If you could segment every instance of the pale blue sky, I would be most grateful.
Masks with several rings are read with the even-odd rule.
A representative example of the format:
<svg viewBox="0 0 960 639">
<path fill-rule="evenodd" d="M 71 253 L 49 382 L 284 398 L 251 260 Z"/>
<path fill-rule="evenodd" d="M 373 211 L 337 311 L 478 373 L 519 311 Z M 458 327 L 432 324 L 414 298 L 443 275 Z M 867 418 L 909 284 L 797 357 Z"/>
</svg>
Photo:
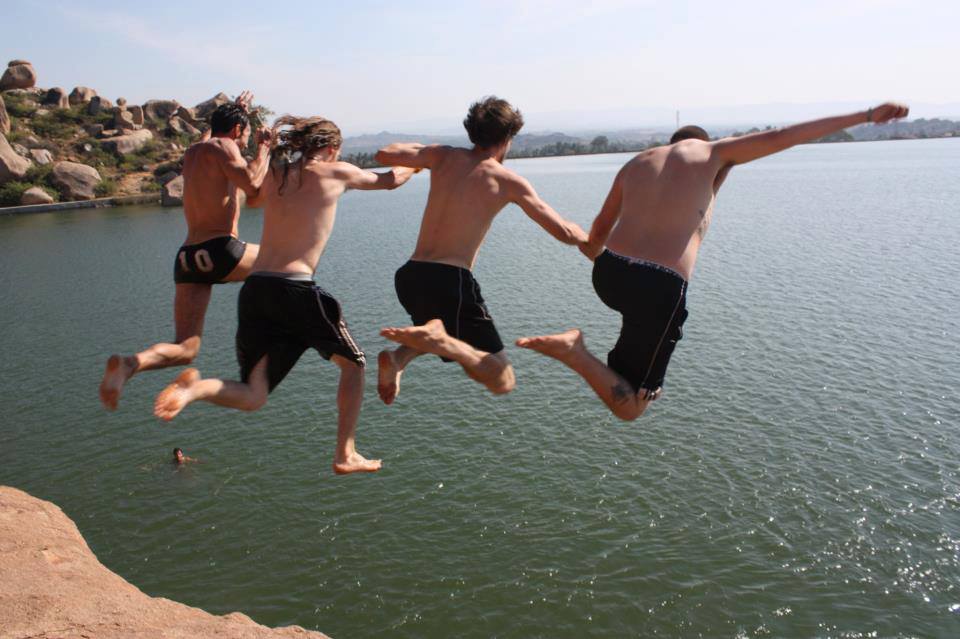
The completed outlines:
<svg viewBox="0 0 960 639">
<path fill-rule="evenodd" d="M 740 1 L 554 0 L 458 2 L 333 2 L 288 0 L 284 2 L 110 2 L 95 0 L 4 0 L 0 58 L 29 58 L 37 68 L 40 86 L 91 86 L 112 99 L 122 95 L 135 104 L 150 98 L 170 97 L 191 105 L 222 90 L 232 95 L 249 86 L 274 111 L 324 115 L 337 121 L 348 134 L 390 129 L 420 130 L 457 127 L 470 100 L 493 92 L 512 101 L 528 115 L 528 128 L 606 125 L 611 118 L 625 119 L 623 127 L 656 124 L 675 108 L 720 122 L 734 105 L 865 103 L 890 97 L 925 106 L 916 115 L 959 115 L 960 2 L 881 0 Z M 777 110 L 761 111 L 756 117 L 776 118 Z"/>
</svg>

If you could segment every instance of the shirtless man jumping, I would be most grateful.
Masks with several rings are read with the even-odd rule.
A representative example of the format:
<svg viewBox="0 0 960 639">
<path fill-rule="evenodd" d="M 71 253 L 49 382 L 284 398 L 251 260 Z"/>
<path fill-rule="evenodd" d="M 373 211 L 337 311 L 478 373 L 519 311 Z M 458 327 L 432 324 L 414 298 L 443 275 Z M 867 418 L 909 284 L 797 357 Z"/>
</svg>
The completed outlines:
<svg viewBox="0 0 960 639">
<path fill-rule="evenodd" d="M 861 112 L 816 120 L 770 131 L 711 141 L 703 128 L 688 126 L 676 131 L 668 145 L 641 152 L 621 169 L 592 227 L 589 242 L 582 250 L 594 262 L 593 283 L 600 300 L 624 316 L 620 336 L 605 365 L 585 348 L 581 330 L 575 329 L 556 335 L 522 338 L 516 344 L 555 358 L 579 374 L 618 418 L 628 421 L 638 418 L 652 401 L 660 397 L 666 369 L 686 318 L 686 291 L 703 238 L 709 224 L 718 191 L 731 168 L 864 122 L 880 123 L 907 116 L 908 107 L 894 103 L 886 103 Z"/>
<path fill-rule="evenodd" d="M 588 235 L 577 225 L 562 218 L 539 197 L 529 182 L 501 164 L 523 123 L 522 115 L 505 100 L 490 96 L 472 105 L 464 121 L 473 149 L 411 143 L 393 144 L 377 152 L 375 160 L 384 165 L 431 169 L 431 185 L 415 251 L 409 261 L 396 272 L 395 283 L 399 299 L 416 326 L 405 328 L 384 328 L 380 334 L 402 345 L 394 351 L 384 350 L 378 356 L 378 392 L 385 404 L 391 404 L 398 394 L 400 376 L 408 364 L 421 354 L 431 353 L 460 364 L 467 375 L 497 395 L 509 392 L 515 386 L 514 372 L 503 350 L 503 345 L 471 272 L 481 245 L 494 218 L 508 203 L 516 203 L 527 215 L 559 241 L 576 246 L 586 241 Z"/>
<path fill-rule="evenodd" d="M 280 132 L 270 171 L 251 205 L 264 207 L 264 224 L 259 254 L 239 294 L 236 346 L 241 382 L 201 378 L 195 367 L 185 370 L 156 399 L 154 413 L 160 419 L 171 420 L 190 403 L 200 400 L 251 412 L 265 406 L 270 392 L 282 381 L 306 349 L 312 348 L 341 368 L 337 402 L 339 412 L 337 442 L 333 468 L 337 474 L 380 470 L 381 460 L 367 460 L 356 451 L 354 437 L 363 397 L 365 357 L 349 333 L 337 300 L 312 281 L 313 274 L 332 230 L 339 198 L 347 188 L 368 190 L 394 189 L 408 181 L 414 169 L 394 169 L 385 173 L 372 173 L 338 160 L 342 141 L 340 130 L 332 122 L 318 117 L 301 119 L 285 115 L 275 125 L 291 127 Z"/>
<path fill-rule="evenodd" d="M 221 105 L 212 113 L 210 135 L 192 145 L 185 153 L 183 163 L 184 192 L 183 205 L 188 231 L 185 243 L 178 251 L 174 264 L 175 297 L 174 302 L 175 343 L 158 343 L 139 353 L 129 356 L 110 355 L 99 391 L 101 401 L 109 410 L 115 410 L 125 383 L 135 374 L 143 371 L 190 364 L 199 352 L 205 315 L 214 284 L 241 281 L 246 278 L 257 255 L 258 246 L 240 241 L 237 236 L 240 205 L 238 189 L 244 191 L 248 198 L 254 198 L 267 170 L 270 140 L 268 133 L 262 131 L 258 138 L 258 156 L 248 166 L 239 149 L 246 146 L 250 133 L 248 110 L 253 95 L 245 91 L 234 103 Z"/>
</svg>

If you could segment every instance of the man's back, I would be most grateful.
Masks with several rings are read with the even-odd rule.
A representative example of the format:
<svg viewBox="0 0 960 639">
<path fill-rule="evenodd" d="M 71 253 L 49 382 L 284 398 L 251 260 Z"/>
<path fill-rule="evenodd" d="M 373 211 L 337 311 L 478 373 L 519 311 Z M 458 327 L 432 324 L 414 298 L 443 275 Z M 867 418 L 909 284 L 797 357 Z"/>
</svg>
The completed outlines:
<svg viewBox="0 0 960 639">
<path fill-rule="evenodd" d="M 638 155 L 624 166 L 616 178 L 622 191 L 619 220 L 606 243 L 610 250 L 626 256 L 648 260 L 669 267 L 688 279 L 692 273 L 698 250 L 711 217 L 719 168 L 711 156 L 711 144 L 697 140 L 687 140 L 672 145 L 651 149 Z"/>
<path fill-rule="evenodd" d="M 185 152 L 183 164 L 184 192 L 183 203 L 188 229 L 187 244 L 194 244 L 216 237 L 231 235 L 236 236 L 239 208 L 238 188 L 230 183 L 223 168 L 224 158 L 235 154 L 239 156 L 239 150 L 232 140 L 214 137 L 209 140 L 194 144 Z"/>
<path fill-rule="evenodd" d="M 437 156 L 431 167 L 431 185 L 416 247 L 412 257 L 416 260 L 444 263 L 471 269 L 480 247 L 495 216 L 511 201 L 513 188 L 519 177 L 488 154 L 472 150 L 448 147 L 437 147 L 434 152 Z"/>
<path fill-rule="evenodd" d="M 264 222 L 260 251 L 253 270 L 292 273 L 313 273 L 333 228 L 338 198 L 344 192 L 346 184 L 341 174 L 343 162 L 306 161 L 301 172 L 299 162 L 288 165 L 276 164 L 269 172 L 263 183 L 259 200 L 264 208 Z"/>
</svg>

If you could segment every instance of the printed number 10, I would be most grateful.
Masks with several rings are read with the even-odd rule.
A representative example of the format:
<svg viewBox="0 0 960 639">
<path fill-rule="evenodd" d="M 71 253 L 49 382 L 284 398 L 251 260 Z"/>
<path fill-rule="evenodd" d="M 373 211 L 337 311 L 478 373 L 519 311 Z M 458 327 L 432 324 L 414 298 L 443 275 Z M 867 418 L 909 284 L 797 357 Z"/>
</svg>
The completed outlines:
<svg viewBox="0 0 960 639">
<path fill-rule="evenodd" d="M 212 271 L 214 267 L 212 260 L 209 255 L 208 251 L 204 249 L 199 249 L 194 255 L 194 261 L 198 270 L 205 273 Z M 187 262 L 186 251 L 181 251 L 178 256 L 182 270 L 188 272 L 191 270 Z"/>
</svg>

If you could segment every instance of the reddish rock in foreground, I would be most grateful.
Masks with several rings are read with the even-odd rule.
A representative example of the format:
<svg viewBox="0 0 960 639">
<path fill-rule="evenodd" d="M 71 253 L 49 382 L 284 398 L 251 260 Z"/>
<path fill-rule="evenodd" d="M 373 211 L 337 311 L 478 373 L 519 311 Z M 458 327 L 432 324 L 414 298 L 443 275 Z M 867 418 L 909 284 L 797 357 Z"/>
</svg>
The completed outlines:
<svg viewBox="0 0 960 639">
<path fill-rule="evenodd" d="M 167 599 L 150 597 L 102 565 L 92 553 L 74 523 L 55 505 L 13 488 L 0 486 L 0 586 L 0 634 L 5 637 L 79 638 L 117 639 L 133 637 L 179 639 L 215 637 L 252 638 L 298 637 L 323 639 L 326 635 L 295 626 L 273 629 L 260 625 L 241 613 L 218 616 Z"/>
</svg>

